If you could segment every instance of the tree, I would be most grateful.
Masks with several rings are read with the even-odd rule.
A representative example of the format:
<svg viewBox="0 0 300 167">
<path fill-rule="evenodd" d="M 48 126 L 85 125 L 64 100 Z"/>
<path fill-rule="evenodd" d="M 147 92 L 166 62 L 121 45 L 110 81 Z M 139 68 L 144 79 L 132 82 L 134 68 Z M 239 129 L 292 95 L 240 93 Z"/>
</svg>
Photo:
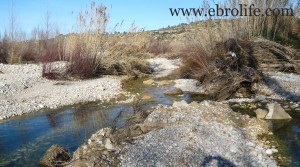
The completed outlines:
<svg viewBox="0 0 300 167">
<path fill-rule="evenodd" d="M 14 47 L 16 40 L 16 38 L 17 26 L 18 28 L 17 23 L 17 18 L 15 14 L 15 5 L 13 0 L 12 0 L 11 7 L 10 5 L 9 20 L 9 36 L 10 42 L 9 53 L 10 61 L 8 62 L 13 63 L 15 55 L 14 56 L 14 51 L 15 45 Z"/>
</svg>

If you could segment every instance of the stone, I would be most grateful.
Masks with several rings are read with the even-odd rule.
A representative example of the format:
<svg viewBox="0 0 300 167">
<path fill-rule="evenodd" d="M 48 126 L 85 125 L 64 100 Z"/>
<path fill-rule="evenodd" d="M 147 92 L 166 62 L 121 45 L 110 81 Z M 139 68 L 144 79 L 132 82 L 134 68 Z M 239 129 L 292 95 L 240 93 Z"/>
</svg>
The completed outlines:
<svg viewBox="0 0 300 167">
<path fill-rule="evenodd" d="M 108 137 L 105 142 L 105 148 L 109 150 L 115 149 L 114 148 L 110 139 Z"/>
<path fill-rule="evenodd" d="M 267 149 L 266 152 L 267 155 L 272 155 L 273 153 L 272 149 Z"/>
<path fill-rule="evenodd" d="M 173 103 L 173 107 L 177 107 L 188 106 L 187 102 L 183 100 L 181 101 L 176 101 Z"/>
<path fill-rule="evenodd" d="M 291 119 L 291 116 L 287 113 L 285 111 L 280 105 L 281 104 L 276 103 L 272 103 L 267 105 L 268 107 L 269 112 L 268 113 L 265 118 L 266 119 Z"/>
<path fill-rule="evenodd" d="M 182 95 L 183 93 L 183 91 L 181 89 L 177 88 L 173 88 L 173 89 L 165 91 L 164 94 L 167 95 Z"/>
<path fill-rule="evenodd" d="M 201 86 L 198 80 L 192 79 L 177 79 L 179 80 L 175 80 L 175 84 L 174 87 L 177 88 L 178 88 L 185 92 L 198 93 L 204 93 L 204 89 Z"/>
<path fill-rule="evenodd" d="M 256 117 L 260 119 L 264 119 L 268 113 L 267 111 L 259 108 L 260 109 L 255 110 L 254 112 L 256 113 Z"/>
<path fill-rule="evenodd" d="M 157 83 L 159 86 L 163 86 L 171 84 L 171 82 L 167 80 L 165 80 L 161 81 L 157 82 Z"/>
<path fill-rule="evenodd" d="M 152 97 L 148 95 L 144 95 L 142 98 L 142 100 L 148 100 L 152 99 Z"/>
<path fill-rule="evenodd" d="M 194 101 L 190 103 L 190 106 L 198 106 L 200 104 L 198 102 Z"/>
<path fill-rule="evenodd" d="M 147 85 L 151 85 L 155 83 L 156 82 L 152 79 L 147 80 L 143 81 L 143 84 Z"/>
<path fill-rule="evenodd" d="M 236 153 L 238 150 L 238 148 L 236 146 L 232 145 L 230 146 L 230 150 L 232 153 Z"/>
<path fill-rule="evenodd" d="M 71 158 L 70 155 L 69 151 L 67 149 L 60 146 L 56 144 L 54 144 L 49 148 L 40 160 L 39 163 L 42 167 L 43 166 L 49 167 L 62 165 L 64 163 L 70 161 Z"/>
<path fill-rule="evenodd" d="M 278 153 L 278 150 L 274 148 L 271 149 L 273 153 Z"/>
<path fill-rule="evenodd" d="M 45 66 L 45 72 L 48 73 L 55 73 L 61 75 L 65 75 L 68 71 L 70 67 L 71 63 L 70 63 L 66 61 L 57 61 L 55 62 L 47 63 L 43 66 Z"/>
</svg>

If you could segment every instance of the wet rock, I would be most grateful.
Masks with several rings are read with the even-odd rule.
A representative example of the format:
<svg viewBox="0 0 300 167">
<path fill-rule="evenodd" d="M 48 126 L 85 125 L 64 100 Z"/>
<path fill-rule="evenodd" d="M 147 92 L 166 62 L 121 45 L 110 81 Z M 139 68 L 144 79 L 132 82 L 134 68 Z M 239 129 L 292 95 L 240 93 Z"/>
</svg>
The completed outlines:
<svg viewBox="0 0 300 167">
<path fill-rule="evenodd" d="M 287 113 L 285 111 L 280 105 L 281 104 L 276 103 L 272 103 L 267 105 L 268 107 L 268 111 L 269 111 L 265 118 L 268 119 L 291 119 L 291 116 Z"/>
<path fill-rule="evenodd" d="M 182 95 L 183 93 L 183 91 L 182 90 L 178 88 L 173 88 L 175 89 L 168 90 L 163 93 L 166 95 Z"/>
<path fill-rule="evenodd" d="M 152 97 L 148 95 L 144 95 L 142 98 L 142 100 L 148 100 L 152 99 Z"/>
<path fill-rule="evenodd" d="M 256 117 L 260 119 L 264 119 L 268 113 L 267 111 L 259 108 L 260 109 L 255 110 L 254 112 L 256 113 Z"/>
<path fill-rule="evenodd" d="M 148 79 L 150 80 L 143 81 L 143 84 L 147 85 L 151 85 L 155 83 L 156 82 L 152 79 Z"/>
<path fill-rule="evenodd" d="M 161 81 L 157 82 L 157 83 L 159 86 L 163 86 L 171 84 L 173 82 L 166 80 Z"/>
<path fill-rule="evenodd" d="M 198 80 L 192 79 L 179 79 L 175 81 L 175 85 L 174 87 L 178 88 L 185 92 L 200 93 L 204 93 L 204 89 L 201 86 Z"/>
<path fill-rule="evenodd" d="M 39 164 L 42 166 L 51 167 L 56 166 L 60 166 L 64 163 L 69 161 L 71 157 L 67 149 L 60 146 L 56 144 L 54 145 L 53 145 L 49 148 L 41 159 L 40 158 Z"/>
</svg>

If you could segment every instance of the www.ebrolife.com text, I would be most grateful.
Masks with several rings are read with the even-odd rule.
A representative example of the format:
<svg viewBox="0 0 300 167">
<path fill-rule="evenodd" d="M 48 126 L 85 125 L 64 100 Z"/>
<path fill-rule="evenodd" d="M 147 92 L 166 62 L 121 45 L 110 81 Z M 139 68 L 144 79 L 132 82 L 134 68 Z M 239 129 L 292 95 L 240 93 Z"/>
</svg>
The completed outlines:
<svg viewBox="0 0 300 167">
<path fill-rule="evenodd" d="M 220 7 L 217 3 L 214 8 L 169 8 L 170 12 L 172 16 L 188 16 L 207 17 L 207 16 L 211 17 L 215 16 L 224 17 L 236 17 L 241 16 L 239 17 L 248 16 L 294 16 L 294 10 L 291 8 L 270 8 L 262 9 L 258 8 L 253 4 L 249 5 L 245 4 L 239 4 L 237 7 L 233 8 L 224 8 Z"/>
</svg>

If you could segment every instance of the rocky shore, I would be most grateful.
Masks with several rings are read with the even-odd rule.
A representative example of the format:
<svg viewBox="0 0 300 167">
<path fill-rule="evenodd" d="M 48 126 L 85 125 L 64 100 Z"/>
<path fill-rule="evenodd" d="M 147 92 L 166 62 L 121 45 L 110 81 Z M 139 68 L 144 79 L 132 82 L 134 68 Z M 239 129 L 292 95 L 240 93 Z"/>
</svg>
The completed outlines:
<svg viewBox="0 0 300 167">
<path fill-rule="evenodd" d="M 159 105 L 148 116 L 143 122 L 129 127 L 131 133 L 125 133 L 125 135 L 117 135 L 126 132 L 128 128 L 113 130 L 109 128 L 102 129 L 91 137 L 86 144 L 82 145 L 74 154 L 73 159 L 68 166 L 196 166 L 251 166 L 276 166 L 276 162 L 268 156 L 269 149 L 264 147 L 257 139 L 258 135 L 268 133 L 267 124 L 261 120 L 237 113 L 233 112 L 228 105 L 209 101 L 205 101 L 201 103 L 194 102 L 190 104 L 183 102 L 176 102 L 170 107 Z"/>
<path fill-rule="evenodd" d="M 99 101 L 103 102 L 116 97 L 121 94 L 125 94 L 121 87 L 121 78 L 119 77 L 108 76 L 96 79 L 73 81 L 56 81 L 42 78 L 42 69 L 41 65 L 30 64 L 18 65 L 8 65 L 0 64 L 0 71 L 3 71 L 0 75 L 0 120 L 5 119 L 46 108 L 50 108 L 52 109 L 68 105 L 86 102 Z"/>
</svg>

